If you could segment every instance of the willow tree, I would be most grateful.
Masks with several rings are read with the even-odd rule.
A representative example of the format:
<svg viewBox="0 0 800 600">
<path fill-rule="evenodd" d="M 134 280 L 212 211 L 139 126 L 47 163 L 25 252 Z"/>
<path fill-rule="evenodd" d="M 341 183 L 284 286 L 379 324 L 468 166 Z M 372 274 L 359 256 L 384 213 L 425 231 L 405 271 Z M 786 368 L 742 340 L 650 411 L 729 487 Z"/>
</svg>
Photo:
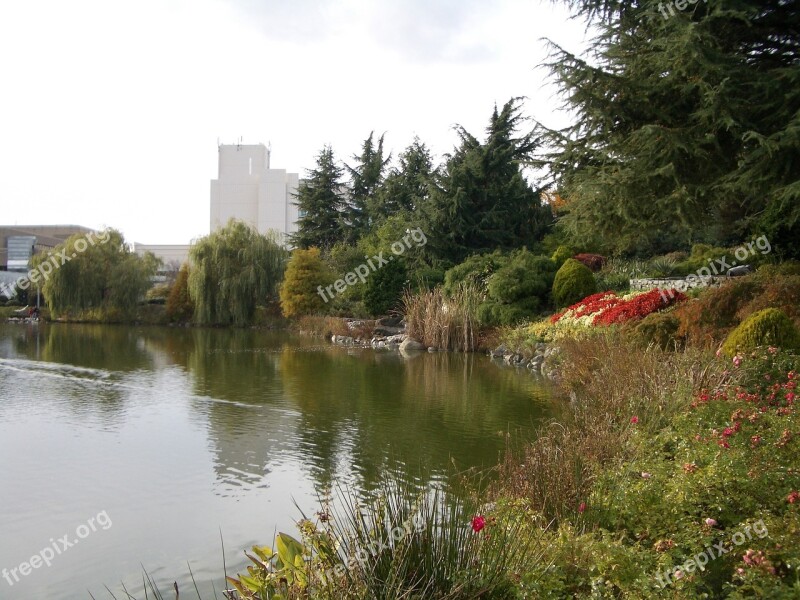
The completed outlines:
<svg viewBox="0 0 800 600">
<path fill-rule="evenodd" d="M 87 311 L 99 310 L 95 315 L 100 318 L 129 317 L 151 284 L 151 278 L 156 272 L 159 262 L 150 252 L 141 257 L 132 251 L 118 230 L 106 230 L 101 233 L 75 234 L 49 252 L 37 255 L 31 260 L 31 273 L 39 273 L 31 277 L 35 286 L 39 285 L 53 316 L 60 316 L 70 313 L 78 315 Z"/>
<path fill-rule="evenodd" d="M 230 325 L 243 326 L 252 322 L 257 306 L 275 299 L 278 287 L 284 271 L 287 254 L 276 233 L 261 234 L 247 224 L 232 219 L 226 226 L 197 241 L 191 248 L 192 268 L 189 277 L 189 289 L 191 298 L 195 305 L 195 322 L 207 325 Z"/>
</svg>

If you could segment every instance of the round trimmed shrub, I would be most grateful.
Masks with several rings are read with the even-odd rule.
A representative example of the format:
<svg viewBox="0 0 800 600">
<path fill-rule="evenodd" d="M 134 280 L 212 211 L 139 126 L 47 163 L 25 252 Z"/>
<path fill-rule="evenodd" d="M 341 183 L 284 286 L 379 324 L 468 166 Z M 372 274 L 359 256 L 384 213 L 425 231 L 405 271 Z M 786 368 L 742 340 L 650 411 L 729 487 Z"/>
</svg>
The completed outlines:
<svg viewBox="0 0 800 600">
<path fill-rule="evenodd" d="M 561 267 L 566 260 L 573 257 L 575 253 L 572 248 L 562 245 L 556 249 L 551 258 L 551 260 L 558 266 L 556 267 Z"/>
<path fill-rule="evenodd" d="M 664 350 L 676 350 L 683 346 L 683 339 L 678 333 L 680 326 L 680 320 L 674 314 L 656 312 L 649 315 L 634 325 L 634 333 L 646 344 L 653 344 Z"/>
<path fill-rule="evenodd" d="M 739 352 L 747 352 L 759 346 L 774 346 L 789 350 L 795 350 L 800 349 L 800 333 L 794 323 L 783 311 L 773 308 L 768 308 L 753 314 L 744 321 L 729 334 L 722 347 L 722 351 L 728 356 L 732 356 Z"/>
<path fill-rule="evenodd" d="M 584 298 L 597 292 L 597 287 L 593 274 L 589 268 L 577 260 L 571 258 L 566 260 L 556 274 L 552 290 L 553 300 L 558 308 L 563 308 L 576 303 Z"/>
</svg>

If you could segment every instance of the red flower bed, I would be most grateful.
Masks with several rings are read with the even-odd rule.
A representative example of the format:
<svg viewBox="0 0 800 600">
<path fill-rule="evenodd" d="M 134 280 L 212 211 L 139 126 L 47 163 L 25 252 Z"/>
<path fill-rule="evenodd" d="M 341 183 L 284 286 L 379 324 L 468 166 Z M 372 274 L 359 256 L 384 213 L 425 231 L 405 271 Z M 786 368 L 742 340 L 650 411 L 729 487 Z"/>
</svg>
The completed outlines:
<svg viewBox="0 0 800 600">
<path fill-rule="evenodd" d="M 601 292 L 590 296 L 554 315 L 550 319 L 550 323 L 556 323 L 569 311 L 574 319 L 589 315 L 595 315 L 592 325 L 609 325 L 623 322 L 633 319 L 640 319 L 652 313 L 683 301 L 688 297 L 674 289 L 670 291 L 655 289 L 628 300 L 618 297 L 613 291 Z"/>
<path fill-rule="evenodd" d="M 620 323 L 634 319 L 640 319 L 652 313 L 683 301 L 688 297 L 674 289 L 665 295 L 661 290 L 655 289 L 613 306 L 597 315 L 593 321 L 593 325 L 610 325 L 616 323 Z"/>
</svg>

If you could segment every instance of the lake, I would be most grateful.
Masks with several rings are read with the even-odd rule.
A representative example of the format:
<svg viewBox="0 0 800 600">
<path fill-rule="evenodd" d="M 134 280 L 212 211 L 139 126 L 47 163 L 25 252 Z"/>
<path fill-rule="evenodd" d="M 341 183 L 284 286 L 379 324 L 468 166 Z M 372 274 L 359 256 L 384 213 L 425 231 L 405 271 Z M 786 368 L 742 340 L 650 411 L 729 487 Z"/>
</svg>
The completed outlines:
<svg viewBox="0 0 800 600">
<path fill-rule="evenodd" d="M 550 390 L 534 376 L 497 365 L 486 356 L 428 352 L 407 359 L 396 353 L 333 346 L 326 341 L 279 332 L 86 325 L 2 323 L 0 331 L 0 505 L 0 598 L 44 598 L 53 599 L 112 598 L 105 585 L 121 599 L 122 583 L 139 599 L 143 566 L 164 591 L 177 579 L 184 597 L 196 597 L 186 567 L 190 565 L 205 598 L 213 598 L 211 580 L 219 596 L 223 580 L 222 534 L 229 575 L 246 564 L 242 550 L 256 544 L 270 544 L 275 530 L 293 533 L 300 510 L 312 514 L 318 507 L 316 491 L 344 484 L 357 492 L 369 491 L 384 473 L 444 486 L 453 472 L 495 465 L 506 447 L 508 435 L 526 434 L 551 413 Z"/>
</svg>

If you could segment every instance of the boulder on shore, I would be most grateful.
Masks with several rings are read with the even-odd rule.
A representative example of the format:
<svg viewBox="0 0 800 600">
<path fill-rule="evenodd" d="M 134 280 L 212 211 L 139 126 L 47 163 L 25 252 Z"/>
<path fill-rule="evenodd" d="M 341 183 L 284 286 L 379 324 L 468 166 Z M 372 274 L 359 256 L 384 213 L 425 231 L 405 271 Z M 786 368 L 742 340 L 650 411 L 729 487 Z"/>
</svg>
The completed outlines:
<svg viewBox="0 0 800 600">
<path fill-rule="evenodd" d="M 406 354 L 416 352 L 422 352 L 427 350 L 426 346 L 419 342 L 410 338 L 406 338 L 400 345 L 400 352 Z"/>
</svg>

